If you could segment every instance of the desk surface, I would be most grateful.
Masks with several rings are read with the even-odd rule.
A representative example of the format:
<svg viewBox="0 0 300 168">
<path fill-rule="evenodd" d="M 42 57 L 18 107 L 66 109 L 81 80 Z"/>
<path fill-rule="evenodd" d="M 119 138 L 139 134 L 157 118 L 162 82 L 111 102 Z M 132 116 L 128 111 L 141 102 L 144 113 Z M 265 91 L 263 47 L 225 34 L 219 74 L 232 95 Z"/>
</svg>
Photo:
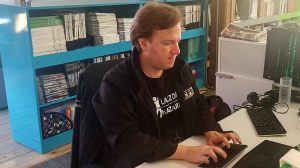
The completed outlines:
<svg viewBox="0 0 300 168">
<path fill-rule="evenodd" d="M 293 104 L 290 109 L 288 113 L 284 114 L 275 114 L 281 123 L 287 131 L 286 136 L 268 137 L 261 137 L 257 136 L 254 128 L 244 108 L 219 122 L 224 130 L 233 130 L 239 134 L 242 139 L 243 143 L 244 144 L 248 145 L 244 152 L 240 155 L 227 166 L 232 167 L 239 160 L 248 152 L 264 140 L 269 140 L 280 143 L 285 144 L 292 146 L 300 145 L 300 117 L 298 117 L 298 110 L 300 106 Z M 170 167 L 174 168 L 195 167 L 195 168 L 199 166 L 184 161 L 176 160 L 164 160 L 151 163 L 145 163 L 137 167 L 140 168 L 163 168 Z M 202 136 L 195 136 L 187 139 L 180 144 L 189 146 L 204 145 L 206 144 L 205 138 Z"/>
</svg>

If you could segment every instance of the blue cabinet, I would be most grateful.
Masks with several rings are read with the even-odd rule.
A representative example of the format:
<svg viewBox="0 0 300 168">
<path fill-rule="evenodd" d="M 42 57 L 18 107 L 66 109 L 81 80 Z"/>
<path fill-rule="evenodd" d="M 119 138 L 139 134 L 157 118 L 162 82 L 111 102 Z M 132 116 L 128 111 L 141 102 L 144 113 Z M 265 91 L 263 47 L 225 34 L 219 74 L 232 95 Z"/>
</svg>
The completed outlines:
<svg viewBox="0 0 300 168">
<path fill-rule="evenodd" d="M 4 82 L 3 76 L 3 72 L 1 64 L 1 61 L 0 63 L 0 110 L 5 108 L 7 107 L 6 96 Z"/>
<path fill-rule="evenodd" d="M 36 17 L 54 15 L 70 12 L 89 12 L 93 11 L 102 12 L 111 12 L 116 13 L 117 17 L 133 17 L 135 13 L 146 1 L 135 0 L 97 1 L 93 0 L 85 2 L 80 0 L 76 1 L 66 0 L 64 5 L 59 1 L 45 1 L 50 4 L 39 4 L 28 7 L 0 5 L 0 51 L 4 73 L 4 80 L 6 88 L 7 100 L 8 107 L 13 139 L 19 143 L 24 145 L 40 153 L 45 153 L 71 142 L 72 130 L 64 132 L 46 139 L 43 138 L 41 122 L 41 108 L 50 107 L 63 102 L 76 99 L 76 95 L 71 95 L 70 97 L 49 103 L 40 104 L 36 79 L 38 71 L 44 68 L 50 68 L 55 66 L 82 60 L 86 60 L 127 51 L 131 51 L 131 43 L 127 41 L 99 46 L 92 46 L 74 50 L 52 54 L 39 56 L 33 56 L 33 47 L 31 38 L 31 29 L 29 21 L 30 17 Z M 198 56 L 191 60 L 187 60 L 197 71 L 197 80 L 198 87 L 203 87 L 205 80 L 206 44 L 206 16 L 208 0 L 177 0 L 169 0 L 163 1 L 159 2 L 176 3 L 201 3 L 202 10 L 203 26 L 182 32 L 182 40 L 188 40 L 194 38 L 200 38 L 198 45 L 199 51 Z M 2 86 L 0 77 L 0 88 Z"/>
</svg>

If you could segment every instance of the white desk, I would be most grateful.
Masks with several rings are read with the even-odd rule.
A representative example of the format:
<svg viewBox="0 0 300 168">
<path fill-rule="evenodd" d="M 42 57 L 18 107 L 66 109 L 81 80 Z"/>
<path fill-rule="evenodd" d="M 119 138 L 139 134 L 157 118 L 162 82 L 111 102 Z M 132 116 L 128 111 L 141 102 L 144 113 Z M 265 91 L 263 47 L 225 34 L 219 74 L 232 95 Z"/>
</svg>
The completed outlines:
<svg viewBox="0 0 300 168">
<path fill-rule="evenodd" d="M 291 108 L 287 114 L 275 114 L 281 123 L 287 131 L 286 136 L 276 137 L 261 137 L 257 136 L 254 128 L 247 114 L 245 108 L 235 113 L 219 122 L 224 130 L 233 130 L 239 134 L 242 139 L 243 144 L 249 145 L 248 146 L 245 151 L 234 160 L 230 163 L 228 167 L 232 167 L 239 160 L 248 152 L 264 140 L 269 140 L 284 144 L 290 145 L 291 146 L 295 146 L 300 144 L 300 118 L 298 115 L 298 110 L 300 105 L 291 105 Z M 174 160 L 164 160 L 151 163 L 145 163 L 137 167 L 139 168 L 172 168 L 197 167 L 199 166 L 184 161 Z M 201 145 L 205 145 L 206 143 L 204 136 L 198 136 L 196 137 L 192 137 L 182 142 L 181 144 L 190 146 Z"/>
</svg>

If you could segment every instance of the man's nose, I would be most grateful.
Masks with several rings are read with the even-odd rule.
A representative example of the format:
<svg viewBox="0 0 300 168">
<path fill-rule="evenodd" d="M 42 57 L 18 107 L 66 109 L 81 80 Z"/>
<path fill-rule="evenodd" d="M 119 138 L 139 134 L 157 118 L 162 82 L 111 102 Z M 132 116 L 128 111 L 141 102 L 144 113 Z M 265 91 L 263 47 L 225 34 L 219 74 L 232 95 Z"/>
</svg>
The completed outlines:
<svg viewBox="0 0 300 168">
<path fill-rule="evenodd" d="M 172 54 L 180 54 L 180 50 L 179 45 L 178 43 L 175 43 L 173 49 L 172 50 Z"/>
</svg>

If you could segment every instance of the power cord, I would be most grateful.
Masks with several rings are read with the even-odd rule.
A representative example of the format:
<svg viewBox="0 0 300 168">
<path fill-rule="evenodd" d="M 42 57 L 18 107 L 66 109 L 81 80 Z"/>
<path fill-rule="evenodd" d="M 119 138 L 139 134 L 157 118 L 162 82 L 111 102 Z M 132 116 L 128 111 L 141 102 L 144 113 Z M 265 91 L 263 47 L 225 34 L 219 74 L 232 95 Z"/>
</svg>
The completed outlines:
<svg viewBox="0 0 300 168">
<path fill-rule="evenodd" d="M 281 103 L 274 103 L 276 104 L 272 107 L 272 111 L 280 114 L 284 114 L 288 112 L 289 110 L 289 105 L 283 102 L 279 102 Z M 276 107 L 274 106 L 282 104 L 286 106 L 287 107 L 286 111 L 280 112 L 279 110 L 278 112 Z"/>
<path fill-rule="evenodd" d="M 237 105 L 233 105 L 233 108 L 234 112 L 238 111 L 243 108 L 247 109 L 251 108 L 255 108 L 259 107 L 264 108 L 271 108 L 273 112 L 279 113 L 280 114 L 284 114 L 288 112 L 289 110 L 289 105 L 283 102 L 279 103 L 275 103 L 274 105 L 270 107 L 270 105 L 262 106 L 256 106 L 249 103 L 245 103 L 245 101 L 242 105 L 242 106 Z M 285 105 L 287 109 L 284 111 L 278 111 L 278 109 L 274 106 L 277 105 L 278 105 L 281 104 Z M 300 117 L 300 112 L 298 114 Z"/>
</svg>

